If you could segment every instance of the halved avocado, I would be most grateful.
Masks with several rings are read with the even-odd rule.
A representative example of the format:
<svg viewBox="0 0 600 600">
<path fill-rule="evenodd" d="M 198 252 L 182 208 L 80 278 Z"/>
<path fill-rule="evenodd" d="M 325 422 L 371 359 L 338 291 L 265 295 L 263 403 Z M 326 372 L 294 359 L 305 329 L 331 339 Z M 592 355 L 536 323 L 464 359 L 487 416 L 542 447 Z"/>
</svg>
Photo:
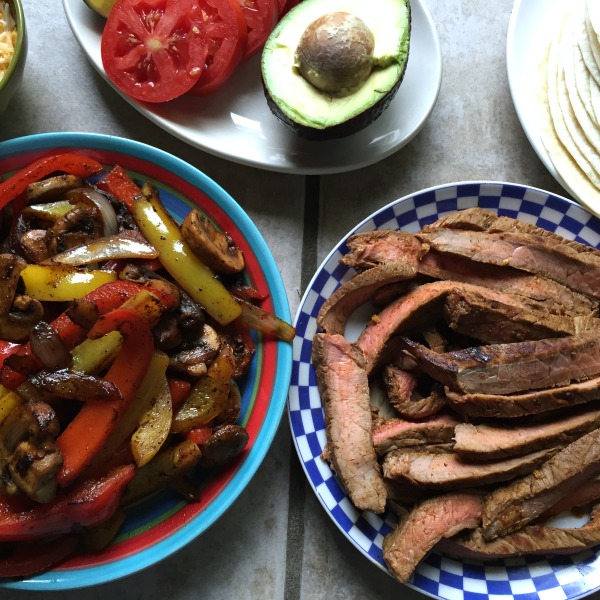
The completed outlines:
<svg viewBox="0 0 600 600">
<path fill-rule="evenodd" d="M 299 135 L 309 139 L 322 140 L 342 137 L 355 133 L 375 121 L 387 107 L 395 95 L 403 79 L 409 55 L 411 23 L 410 0 L 303 0 L 283 17 L 268 39 L 262 53 L 261 70 L 263 85 L 268 105 L 275 116 Z"/>
<path fill-rule="evenodd" d="M 116 0 L 84 0 L 85 4 L 90 8 L 105 18 L 107 18 Z"/>
</svg>

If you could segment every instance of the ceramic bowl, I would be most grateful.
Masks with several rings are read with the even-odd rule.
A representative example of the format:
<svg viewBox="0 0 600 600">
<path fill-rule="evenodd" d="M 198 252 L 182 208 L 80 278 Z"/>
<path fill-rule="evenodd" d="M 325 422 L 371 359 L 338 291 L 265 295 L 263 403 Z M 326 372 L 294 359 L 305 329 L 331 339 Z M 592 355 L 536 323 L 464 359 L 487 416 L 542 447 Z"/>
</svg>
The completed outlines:
<svg viewBox="0 0 600 600">
<path fill-rule="evenodd" d="M 198 537 L 210 526 L 218 527 L 217 521 L 239 496 L 256 472 L 270 447 L 284 412 L 291 370 L 291 344 L 256 334 L 254 357 L 249 371 L 237 381 L 242 397 L 242 409 L 238 422 L 248 431 L 249 441 L 243 453 L 225 467 L 209 473 L 197 473 L 201 490 L 201 500 L 189 504 L 178 494 L 166 489 L 127 509 L 125 521 L 113 542 L 101 552 L 79 552 L 49 572 L 19 580 L 0 580 L 0 597 L 2 588 L 49 590 L 79 588 L 108 582 L 149 567 L 166 558 Z M 0 176 L 7 176 L 44 156 L 67 152 L 84 154 L 101 162 L 107 168 L 118 163 L 139 181 L 151 180 L 166 207 L 176 221 L 181 222 L 193 207 L 198 207 L 233 238 L 244 254 L 246 284 L 264 292 L 267 296 L 261 306 L 286 321 L 290 320 L 289 305 L 279 270 L 267 245 L 250 217 L 226 191 L 201 171 L 173 155 L 141 143 L 112 136 L 78 133 L 48 133 L 9 140 L 0 144 Z"/>
</svg>

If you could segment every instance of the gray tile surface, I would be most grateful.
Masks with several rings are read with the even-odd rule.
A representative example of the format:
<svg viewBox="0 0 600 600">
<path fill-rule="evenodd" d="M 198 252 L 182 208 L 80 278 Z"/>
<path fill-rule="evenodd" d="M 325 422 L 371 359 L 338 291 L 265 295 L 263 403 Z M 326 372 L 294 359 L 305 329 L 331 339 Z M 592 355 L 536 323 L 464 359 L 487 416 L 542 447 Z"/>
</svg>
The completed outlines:
<svg viewBox="0 0 600 600">
<path fill-rule="evenodd" d="M 202 169 L 230 192 L 249 213 L 270 246 L 280 268 L 294 314 L 311 273 L 336 242 L 359 221 L 383 205 L 422 188 L 462 180 L 501 180 L 529 184 L 565 195 L 532 150 L 519 124 L 509 93 L 505 62 L 506 36 L 512 0 L 425 0 L 439 33 L 443 57 L 443 80 L 439 100 L 423 129 L 408 146 L 379 163 L 357 171 L 310 180 L 309 185 L 320 185 L 320 205 L 314 218 L 304 218 L 305 177 L 264 172 L 230 163 L 185 145 L 146 120 L 107 85 L 88 62 L 69 29 L 59 0 L 25 0 L 30 37 L 30 50 L 23 88 L 0 120 L 0 140 L 48 131 L 86 131 L 130 137 L 163 148 Z M 218 523 L 189 546 L 154 567 L 121 580 L 98 587 L 44 594 L 0 589 L 0 600 L 27 600 L 44 596 L 67 600 L 96 600 L 111 598 L 160 600 L 285 598 L 291 600 L 421 598 L 425 597 L 399 584 L 360 555 L 330 521 L 307 484 L 292 447 L 285 415 L 271 450 L 252 482 Z"/>
</svg>

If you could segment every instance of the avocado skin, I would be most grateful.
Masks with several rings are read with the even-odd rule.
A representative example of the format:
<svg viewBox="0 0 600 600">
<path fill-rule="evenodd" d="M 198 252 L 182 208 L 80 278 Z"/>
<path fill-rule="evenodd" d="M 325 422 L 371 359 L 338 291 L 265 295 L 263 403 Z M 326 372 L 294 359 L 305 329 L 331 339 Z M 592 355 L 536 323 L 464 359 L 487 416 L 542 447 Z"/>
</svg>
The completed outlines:
<svg viewBox="0 0 600 600">
<path fill-rule="evenodd" d="M 386 110 L 396 94 L 404 78 L 405 68 L 394 87 L 384 96 L 372 106 L 366 110 L 352 118 L 337 125 L 322 129 L 305 126 L 294 121 L 284 114 L 269 93 L 263 81 L 263 88 L 268 107 L 274 115 L 287 127 L 300 137 L 310 140 L 321 141 L 336 139 L 349 136 L 363 129 L 374 122 Z"/>
<path fill-rule="evenodd" d="M 379 118 L 393 100 L 405 76 L 408 59 L 404 62 L 404 67 L 397 81 L 387 94 L 366 110 L 352 118 L 337 125 L 321 129 L 300 124 L 289 117 L 281 109 L 268 91 L 264 78 L 262 78 L 263 89 L 268 107 L 274 116 L 283 124 L 301 138 L 314 141 L 323 141 L 343 138 L 354 134 L 370 125 Z M 410 3 L 408 1 L 408 33 L 410 37 L 412 27 L 412 15 Z"/>
</svg>

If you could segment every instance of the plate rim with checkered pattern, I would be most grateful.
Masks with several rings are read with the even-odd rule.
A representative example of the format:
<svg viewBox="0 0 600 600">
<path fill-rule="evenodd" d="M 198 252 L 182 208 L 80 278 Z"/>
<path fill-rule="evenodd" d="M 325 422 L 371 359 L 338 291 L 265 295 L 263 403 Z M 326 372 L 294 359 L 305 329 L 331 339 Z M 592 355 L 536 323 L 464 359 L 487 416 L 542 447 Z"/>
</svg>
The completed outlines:
<svg viewBox="0 0 600 600">
<path fill-rule="evenodd" d="M 348 251 L 346 241 L 351 234 L 374 229 L 397 228 L 413 233 L 445 213 L 478 205 L 504 215 L 526 220 L 562 235 L 600 248 L 600 220 L 579 205 L 561 196 L 528 185 L 491 181 L 466 181 L 431 187 L 403 197 L 381 208 L 354 227 L 331 251 L 319 267 L 305 291 L 295 317 L 296 337 L 293 346 L 293 363 L 290 389 L 288 397 L 288 417 L 296 450 L 309 483 L 323 507 L 347 539 L 370 561 L 389 574 L 382 557 L 381 545 L 383 538 L 396 522 L 391 512 L 380 515 L 356 511 L 327 463 L 319 458 L 325 443 L 323 412 L 311 362 L 312 337 L 316 331 L 316 315 L 322 303 L 354 271 L 339 263 L 339 258 Z M 458 560 L 433 550 L 418 566 L 407 585 L 425 595 L 446 600 L 481 600 L 493 597 L 497 599 L 531 600 L 548 598 L 569 600 L 583 597 L 600 589 L 600 547 L 568 556 L 527 556 L 485 562 Z"/>
</svg>

